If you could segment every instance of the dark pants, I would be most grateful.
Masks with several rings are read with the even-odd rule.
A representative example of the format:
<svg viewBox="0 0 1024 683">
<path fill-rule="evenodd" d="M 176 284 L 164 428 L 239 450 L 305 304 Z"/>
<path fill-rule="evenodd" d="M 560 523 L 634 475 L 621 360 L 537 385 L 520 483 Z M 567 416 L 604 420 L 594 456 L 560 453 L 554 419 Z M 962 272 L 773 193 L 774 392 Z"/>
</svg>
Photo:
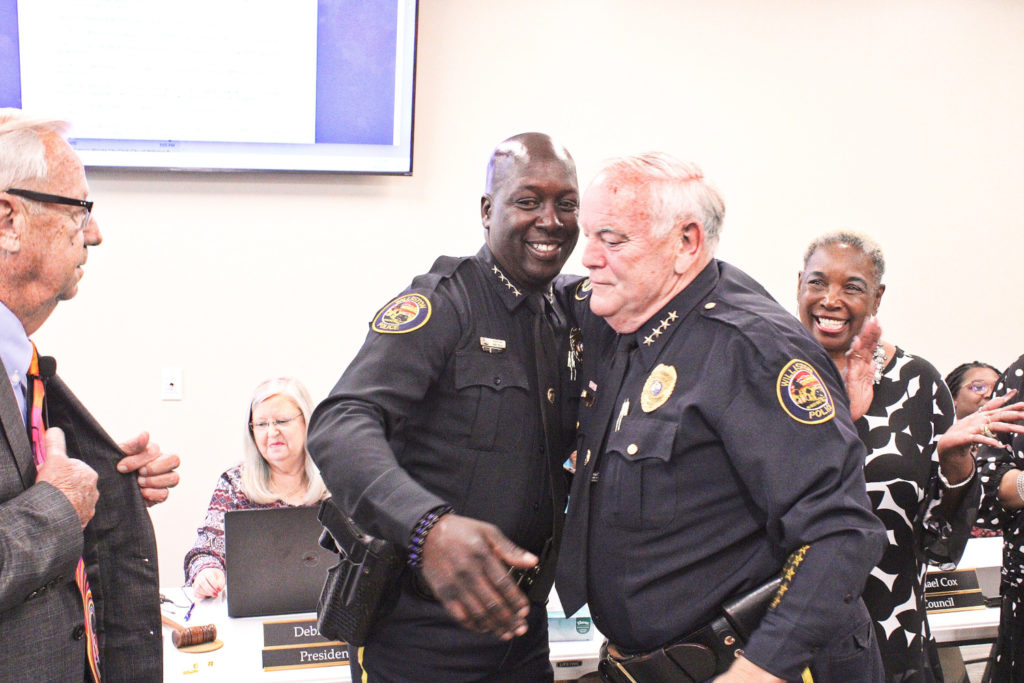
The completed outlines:
<svg viewBox="0 0 1024 683">
<path fill-rule="evenodd" d="M 861 608 L 849 622 L 850 627 L 833 640 L 814 657 L 810 667 L 815 683 L 882 683 L 886 678 L 873 623 L 862 601 L 858 601 Z"/>
<path fill-rule="evenodd" d="M 362 681 L 365 674 L 368 683 L 430 683 L 434 682 L 545 683 L 554 680 L 549 655 L 546 605 L 532 603 L 527 634 L 509 641 L 500 641 L 497 637 L 470 632 L 456 624 L 438 602 L 421 598 L 411 590 L 407 582 L 403 582 L 402 594 L 394 611 L 378 623 L 365 647 L 351 653 L 353 682 Z"/>
</svg>

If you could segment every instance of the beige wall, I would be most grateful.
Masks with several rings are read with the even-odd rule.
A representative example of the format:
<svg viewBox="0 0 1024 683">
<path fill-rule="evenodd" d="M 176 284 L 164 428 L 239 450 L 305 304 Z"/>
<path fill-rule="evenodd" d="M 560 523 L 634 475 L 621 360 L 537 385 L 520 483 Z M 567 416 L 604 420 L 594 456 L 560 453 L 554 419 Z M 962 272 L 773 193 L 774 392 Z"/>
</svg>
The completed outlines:
<svg viewBox="0 0 1024 683">
<path fill-rule="evenodd" d="M 61 373 L 117 438 L 146 427 L 163 446 L 182 455 L 182 483 L 169 502 L 153 510 L 160 543 L 162 584 L 180 583 L 181 565 L 219 473 L 238 460 L 249 392 L 263 377 L 290 374 L 304 379 L 317 399 L 327 392 L 360 344 L 370 315 L 440 254 L 471 254 L 481 242 L 478 203 L 485 161 L 494 142 L 531 128 L 556 134 L 574 151 L 584 184 L 600 159 L 613 154 L 659 148 L 699 162 L 722 189 L 728 209 L 720 255 L 752 273 L 791 310 L 803 246 L 826 228 L 849 227 L 873 234 L 887 251 L 890 273 L 880 316 L 887 338 L 931 360 L 944 373 L 961 360 L 977 357 L 1005 366 L 1023 352 L 1017 278 L 988 274 L 998 257 L 1013 259 L 1022 248 L 1019 188 L 1023 186 L 1024 4 L 1007 0 L 853 1 L 705 0 L 423 0 L 420 13 L 413 177 L 168 173 L 95 170 L 89 174 L 106 243 L 92 252 L 79 298 L 61 306 L 37 337 L 41 349 L 58 357 Z M 159 401 L 161 367 L 184 368 L 184 401 Z"/>
</svg>

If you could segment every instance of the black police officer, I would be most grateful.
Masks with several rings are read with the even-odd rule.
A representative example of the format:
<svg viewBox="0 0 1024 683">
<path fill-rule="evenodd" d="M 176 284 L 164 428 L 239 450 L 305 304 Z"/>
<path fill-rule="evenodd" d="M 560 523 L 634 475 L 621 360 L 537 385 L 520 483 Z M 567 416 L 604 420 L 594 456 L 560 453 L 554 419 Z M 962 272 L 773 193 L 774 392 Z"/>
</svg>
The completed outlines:
<svg viewBox="0 0 1024 683">
<path fill-rule="evenodd" d="M 554 577 L 555 550 L 565 510 L 566 486 L 561 470 L 576 421 L 566 316 L 551 295 L 551 284 L 577 242 L 578 189 L 574 163 L 567 151 L 544 134 L 527 132 L 500 143 L 491 159 L 480 210 L 487 243 L 474 257 L 442 258 L 374 316 L 364 345 L 310 421 L 309 449 L 338 505 L 370 533 L 408 550 L 410 568 L 402 575 L 398 605 L 380 623 L 355 658 L 370 680 L 403 681 L 551 680 L 545 602 Z"/>
</svg>

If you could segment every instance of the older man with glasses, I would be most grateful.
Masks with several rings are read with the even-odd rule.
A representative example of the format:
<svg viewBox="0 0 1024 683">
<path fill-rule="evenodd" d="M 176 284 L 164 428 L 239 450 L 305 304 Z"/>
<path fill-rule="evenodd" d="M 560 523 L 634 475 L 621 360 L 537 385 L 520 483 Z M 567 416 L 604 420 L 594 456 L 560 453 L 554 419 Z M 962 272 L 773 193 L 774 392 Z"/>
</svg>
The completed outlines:
<svg viewBox="0 0 1024 683">
<path fill-rule="evenodd" d="M 55 373 L 55 360 L 39 356 L 30 338 L 61 301 L 75 297 L 89 248 L 102 241 L 82 164 L 63 136 L 68 126 L 62 122 L 30 118 L 17 109 L 0 109 L 0 189 L 0 233 L 0 368 L 10 384 L 0 387 L 0 604 L 0 657 L 9 680 L 109 680 L 158 681 L 162 679 L 162 652 L 155 535 L 145 506 L 164 500 L 177 479 L 178 456 L 163 454 L 145 433 L 120 446 L 108 436 Z"/>
</svg>

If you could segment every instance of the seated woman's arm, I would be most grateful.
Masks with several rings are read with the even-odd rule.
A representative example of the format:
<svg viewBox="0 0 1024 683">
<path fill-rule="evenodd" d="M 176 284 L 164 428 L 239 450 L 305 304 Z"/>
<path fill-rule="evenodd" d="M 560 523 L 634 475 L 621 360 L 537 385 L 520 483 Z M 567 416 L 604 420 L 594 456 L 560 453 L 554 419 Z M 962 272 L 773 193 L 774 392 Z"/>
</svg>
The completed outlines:
<svg viewBox="0 0 1024 683">
<path fill-rule="evenodd" d="M 235 467 L 222 474 L 214 491 L 202 526 L 197 531 L 197 537 L 193 546 L 186 554 L 184 561 L 185 583 L 194 587 L 196 597 L 212 597 L 217 595 L 223 587 L 225 579 L 224 538 L 224 515 L 227 510 L 245 509 L 251 505 L 245 495 L 241 492 L 239 468 Z"/>
</svg>

